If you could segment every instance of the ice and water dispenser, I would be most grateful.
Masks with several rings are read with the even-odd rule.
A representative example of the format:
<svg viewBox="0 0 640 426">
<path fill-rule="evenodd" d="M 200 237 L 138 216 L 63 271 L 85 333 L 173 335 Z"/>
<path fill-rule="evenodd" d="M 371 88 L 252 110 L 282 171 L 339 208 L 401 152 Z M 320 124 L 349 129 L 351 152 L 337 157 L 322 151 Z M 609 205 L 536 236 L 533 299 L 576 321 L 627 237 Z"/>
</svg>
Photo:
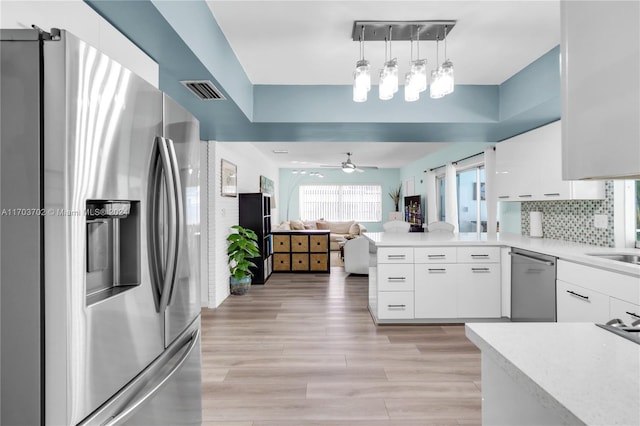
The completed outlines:
<svg viewBox="0 0 640 426">
<path fill-rule="evenodd" d="M 87 305 L 92 305 L 140 284 L 140 201 L 122 200 L 88 200 L 86 204 L 86 299 Z"/>
</svg>

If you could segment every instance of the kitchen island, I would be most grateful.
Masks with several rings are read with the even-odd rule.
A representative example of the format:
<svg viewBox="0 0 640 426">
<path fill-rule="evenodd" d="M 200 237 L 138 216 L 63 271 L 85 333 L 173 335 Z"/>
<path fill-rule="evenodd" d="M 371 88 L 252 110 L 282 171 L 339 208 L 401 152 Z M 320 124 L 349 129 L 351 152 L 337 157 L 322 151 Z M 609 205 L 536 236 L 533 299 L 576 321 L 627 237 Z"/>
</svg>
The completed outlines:
<svg viewBox="0 0 640 426">
<path fill-rule="evenodd" d="M 489 425 L 562 425 L 640 425 L 640 345 L 602 329 L 591 323 L 521 323 L 481 324 L 466 324 L 466 335 L 482 352 L 482 424 Z"/>
<path fill-rule="evenodd" d="M 516 234 L 458 233 L 388 233 L 364 233 L 377 250 L 369 272 L 369 309 L 375 322 L 379 324 L 508 321 L 511 315 L 511 248 L 518 248 L 558 257 L 558 280 L 563 280 L 558 296 L 558 321 L 592 321 L 606 322 L 612 313 L 628 322 L 640 315 L 640 265 L 618 261 L 591 254 L 640 254 L 640 250 L 629 248 L 618 249 L 543 238 L 532 238 Z M 578 306 L 572 298 L 577 294 L 587 301 Z M 580 266 L 580 273 L 576 273 L 574 265 Z"/>
</svg>

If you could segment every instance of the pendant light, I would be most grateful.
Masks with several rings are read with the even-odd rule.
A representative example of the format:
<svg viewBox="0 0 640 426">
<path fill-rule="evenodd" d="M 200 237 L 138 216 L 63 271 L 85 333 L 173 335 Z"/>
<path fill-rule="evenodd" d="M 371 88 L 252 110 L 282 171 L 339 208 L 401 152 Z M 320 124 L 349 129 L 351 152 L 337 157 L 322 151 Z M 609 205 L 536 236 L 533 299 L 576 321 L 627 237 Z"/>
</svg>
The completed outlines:
<svg viewBox="0 0 640 426">
<path fill-rule="evenodd" d="M 445 61 L 441 66 L 439 72 L 440 76 L 441 92 L 443 96 L 450 94 L 454 91 L 454 71 L 452 62 L 448 59 L 447 52 L 447 26 L 445 26 L 444 40 L 445 50 Z"/>
<path fill-rule="evenodd" d="M 419 77 L 414 67 L 413 54 L 413 39 L 410 42 L 410 62 L 409 60 L 411 66 L 410 71 L 405 74 L 404 95 L 404 100 L 408 102 L 413 102 L 419 100 L 419 83 L 418 81 Z"/>
<path fill-rule="evenodd" d="M 367 99 L 367 95 L 371 88 L 371 84 L 370 65 L 368 61 L 364 59 L 364 26 L 362 26 L 360 41 L 360 59 L 356 64 L 356 68 L 353 74 L 354 79 L 353 84 L 353 102 L 365 102 Z"/>
<path fill-rule="evenodd" d="M 440 68 L 431 71 L 430 97 L 434 99 L 443 98 L 444 94 L 442 90 L 442 83 L 440 77 Z M 439 41 L 437 38 L 436 43 L 436 64 L 439 63 Z"/>
<path fill-rule="evenodd" d="M 420 34 L 421 28 L 419 25 L 417 28 L 417 59 L 413 61 L 411 67 L 411 71 L 414 75 L 413 79 L 415 79 L 414 84 L 416 84 L 420 93 L 425 91 L 427 88 L 427 63 L 426 59 L 420 59 Z"/>
<path fill-rule="evenodd" d="M 380 71 L 379 92 L 379 99 L 384 100 L 389 100 L 393 98 L 393 94 L 397 91 L 398 79 L 398 71 L 397 62 L 394 58 L 387 61 L 387 51 L 390 51 L 389 44 L 389 40 L 385 38 L 385 62 L 383 67 Z"/>
</svg>

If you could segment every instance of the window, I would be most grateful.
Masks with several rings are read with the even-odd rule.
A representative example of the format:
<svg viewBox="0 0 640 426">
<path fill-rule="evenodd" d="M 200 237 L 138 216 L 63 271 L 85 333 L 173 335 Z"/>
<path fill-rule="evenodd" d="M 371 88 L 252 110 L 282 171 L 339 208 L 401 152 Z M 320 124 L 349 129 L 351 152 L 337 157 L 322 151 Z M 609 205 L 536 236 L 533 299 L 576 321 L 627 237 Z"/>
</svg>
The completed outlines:
<svg viewBox="0 0 640 426">
<path fill-rule="evenodd" d="M 314 220 L 320 218 L 332 221 L 344 221 L 353 220 L 361 222 L 380 222 L 382 218 L 382 210 L 381 185 L 341 185 L 300 185 L 299 189 L 300 217 L 304 220 Z"/>
<path fill-rule="evenodd" d="M 457 188 L 458 214 L 459 228 L 460 232 L 486 232 L 487 228 L 487 219 L 485 195 L 485 170 L 483 166 L 479 166 L 470 169 L 462 170 L 457 173 Z M 478 181 L 480 184 L 478 188 Z"/>
</svg>

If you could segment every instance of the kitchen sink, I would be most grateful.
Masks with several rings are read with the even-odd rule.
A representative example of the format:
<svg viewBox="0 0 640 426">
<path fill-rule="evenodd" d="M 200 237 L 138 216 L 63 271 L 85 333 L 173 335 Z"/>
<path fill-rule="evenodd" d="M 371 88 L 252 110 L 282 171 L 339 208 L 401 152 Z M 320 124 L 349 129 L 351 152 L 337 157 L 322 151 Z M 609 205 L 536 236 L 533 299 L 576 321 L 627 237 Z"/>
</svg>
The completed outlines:
<svg viewBox="0 0 640 426">
<path fill-rule="evenodd" d="M 591 256 L 623 262 L 628 263 L 640 265 L 640 255 L 636 254 L 627 254 L 605 253 L 588 253 L 587 255 Z"/>
</svg>

